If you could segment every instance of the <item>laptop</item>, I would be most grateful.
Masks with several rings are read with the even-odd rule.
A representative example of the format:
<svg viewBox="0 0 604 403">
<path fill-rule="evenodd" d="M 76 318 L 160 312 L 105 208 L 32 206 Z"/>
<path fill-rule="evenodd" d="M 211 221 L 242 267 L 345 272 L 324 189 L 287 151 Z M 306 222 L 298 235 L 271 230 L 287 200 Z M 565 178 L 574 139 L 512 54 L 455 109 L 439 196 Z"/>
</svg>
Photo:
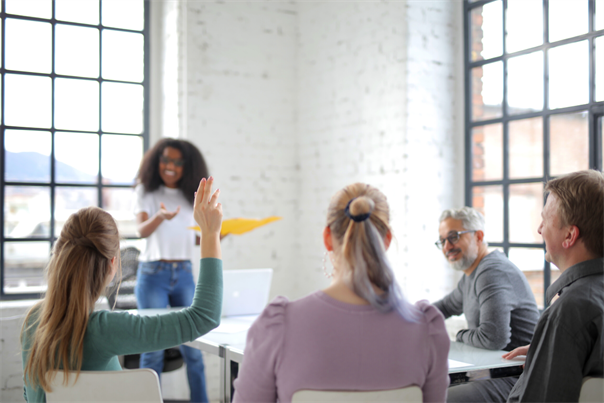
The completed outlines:
<svg viewBox="0 0 604 403">
<path fill-rule="evenodd" d="M 223 293 L 222 316 L 259 315 L 268 303 L 269 293 L 272 279 L 273 269 L 268 268 L 264 269 L 223 270 Z"/>
</svg>

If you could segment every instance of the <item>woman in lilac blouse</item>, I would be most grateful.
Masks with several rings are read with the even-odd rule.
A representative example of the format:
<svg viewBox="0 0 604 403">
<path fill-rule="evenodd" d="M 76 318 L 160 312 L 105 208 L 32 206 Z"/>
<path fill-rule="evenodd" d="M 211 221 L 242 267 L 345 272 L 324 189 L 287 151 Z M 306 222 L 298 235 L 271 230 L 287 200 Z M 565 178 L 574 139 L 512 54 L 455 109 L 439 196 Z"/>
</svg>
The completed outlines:
<svg viewBox="0 0 604 403">
<path fill-rule="evenodd" d="M 278 296 L 265 310 L 249 330 L 242 366 L 235 384 L 234 402 L 290 402 L 295 391 L 304 389 L 319 390 L 384 390 L 416 385 L 422 389 L 424 402 L 444 402 L 449 381 L 447 359 L 450 342 L 440 312 L 423 300 L 412 306 L 402 296 L 385 253 L 393 237 L 389 224 L 389 209 L 385 196 L 377 189 L 365 184 L 355 183 L 334 194 L 328 209 L 327 225 L 323 231 L 324 244 L 334 267 L 331 286 L 293 302 Z"/>
</svg>

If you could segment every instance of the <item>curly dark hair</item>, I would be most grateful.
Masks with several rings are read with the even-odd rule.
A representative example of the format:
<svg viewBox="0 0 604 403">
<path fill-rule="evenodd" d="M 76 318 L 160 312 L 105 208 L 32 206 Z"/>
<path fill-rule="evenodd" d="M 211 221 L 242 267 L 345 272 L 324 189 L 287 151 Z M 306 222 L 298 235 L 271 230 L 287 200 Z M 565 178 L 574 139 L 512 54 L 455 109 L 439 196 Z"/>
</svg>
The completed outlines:
<svg viewBox="0 0 604 403">
<path fill-rule="evenodd" d="M 137 182 L 143 185 L 146 192 L 152 192 L 158 189 L 163 183 L 159 173 L 159 166 L 160 158 L 166 147 L 171 147 L 180 151 L 184 160 L 183 175 L 178 183 L 178 187 L 182 192 L 186 199 L 192 205 L 194 200 L 193 196 L 198 187 L 200 180 L 209 176 L 207 167 L 204 159 L 197 147 L 188 141 L 170 138 L 163 138 L 156 143 L 153 147 L 146 152 L 141 162 L 137 177 Z"/>
</svg>

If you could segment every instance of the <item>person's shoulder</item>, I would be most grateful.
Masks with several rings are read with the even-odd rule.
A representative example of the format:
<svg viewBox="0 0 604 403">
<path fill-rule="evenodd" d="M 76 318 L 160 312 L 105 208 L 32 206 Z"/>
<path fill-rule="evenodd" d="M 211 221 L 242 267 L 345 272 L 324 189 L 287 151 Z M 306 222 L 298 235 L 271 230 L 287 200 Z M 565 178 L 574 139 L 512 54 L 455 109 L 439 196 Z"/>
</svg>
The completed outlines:
<svg viewBox="0 0 604 403">
<path fill-rule="evenodd" d="M 444 332 L 446 333 L 446 331 L 443 314 L 433 305 L 426 300 L 421 300 L 415 303 L 415 307 L 419 314 L 420 321 L 426 324 L 428 328 L 428 333 L 432 335 Z"/>
<path fill-rule="evenodd" d="M 287 306 L 290 302 L 286 297 L 282 296 L 278 296 L 270 302 L 265 308 L 258 318 L 255 323 L 261 323 L 265 326 L 274 326 L 279 325 L 283 323 L 286 310 Z"/>
<path fill-rule="evenodd" d="M 146 192 L 146 188 L 145 187 L 142 183 L 137 183 L 134 188 L 134 192 L 139 196 L 143 196 Z"/>
<path fill-rule="evenodd" d="M 495 250 L 484 256 L 476 270 L 477 277 L 481 275 L 485 276 L 500 276 L 504 274 L 521 275 L 523 274 L 520 270 L 505 254 L 498 250 Z"/>
<path fill-rule="evenodd" d="M 593 279 L 583 278 L 562 289 L 559 298 L 553 302 L 546 312 L 549 311 L 549 316 L 562 320 L 575 322 L 575 326 L 580 326 L 580 322 L 591 320 L 592 317 L 602 319 L 602 313 L 604 310 L 604 287 L 601 277 L 599 282 L 593 282 Z"/>
<path fill-rule="evenodd" d="M 89 317 L 87 327 L 87 332 L 95 333 L 101 330 L 105 330 L 111 326 L 116 326 L 137 318 L 137 315 L 134 315 L 126 311 L 97 310 L 92 312 Z"/>
</svg>

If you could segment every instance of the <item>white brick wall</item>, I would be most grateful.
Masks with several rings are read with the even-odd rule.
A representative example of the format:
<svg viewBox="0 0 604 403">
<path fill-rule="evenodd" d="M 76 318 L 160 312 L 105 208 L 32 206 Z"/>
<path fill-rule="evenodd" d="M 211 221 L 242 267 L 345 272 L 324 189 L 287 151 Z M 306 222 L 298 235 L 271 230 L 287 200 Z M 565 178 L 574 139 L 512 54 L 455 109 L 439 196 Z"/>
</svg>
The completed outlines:
<svg viewBox="0 0 604 403">
<path fill-rule="evenodd" d="M 389 253 L 408 298 L 412 301 L 422 298 L 437 300 L 457 281 L 432 243 L 437 237 L 438 217 L 442 209 L 463 205 L 463 110 L 461 1 L 406 1 L 390 2 L 250 2 L 170 1 L 154 2 L 154 25 L 162 30 L 152 34 L 163 41 L 153 59 L 152 141 L 162 135 L 188 138 L 201 149 L 222 192 L 225 217 L 262 217 L 279 214 L 283 220 L 245 235 L 227 237 L 223 242 L 224 268 L 274 267 L 275 271 L 271 297 L 280 294 L 295 299 L 328 284 L 321 271 L 323 251 L 321 233 L 329 200 L 333 193 L 350 182 L 363 181 L 378 187 L 389 197 L 396 240 Z M 20 401 L 20 365 L 4 366 L 8 351 L 18 349 L 16 327 L 2 323 L 0 401 Z M 206 361 L 210 398 L 216 400 L 218 391 L 218 361 L 210 357 Z M 181 380 L 163 389 L 172 398 L 187 398 L 188 391 Z"/>
<path fill-rule="evenodd" d="M 364 181 L 380 188 L 388 197 L 392 213 L 392 225 L 397 240 L 390 252 L 399 279 L 411 302 L 423 298 L 435 300 L 449 290 L 455 279 L 432 243 L 437 238 L 438 216 L 443 209 L 463 204 L 463 118 L 461 70 L 461 2 L 411 1 L 390 3 L 359 2 L 355 3 L 305 3 L 300 5 L 298 137 L 301 183 L 299 226 L 300 262 L 299 287 L 307 293 L 322 284 L 318 274 L 323 249 L 320 234 L 324 224 L 328 199 L 338 188 L 355 181 Z"/>
</svg>

